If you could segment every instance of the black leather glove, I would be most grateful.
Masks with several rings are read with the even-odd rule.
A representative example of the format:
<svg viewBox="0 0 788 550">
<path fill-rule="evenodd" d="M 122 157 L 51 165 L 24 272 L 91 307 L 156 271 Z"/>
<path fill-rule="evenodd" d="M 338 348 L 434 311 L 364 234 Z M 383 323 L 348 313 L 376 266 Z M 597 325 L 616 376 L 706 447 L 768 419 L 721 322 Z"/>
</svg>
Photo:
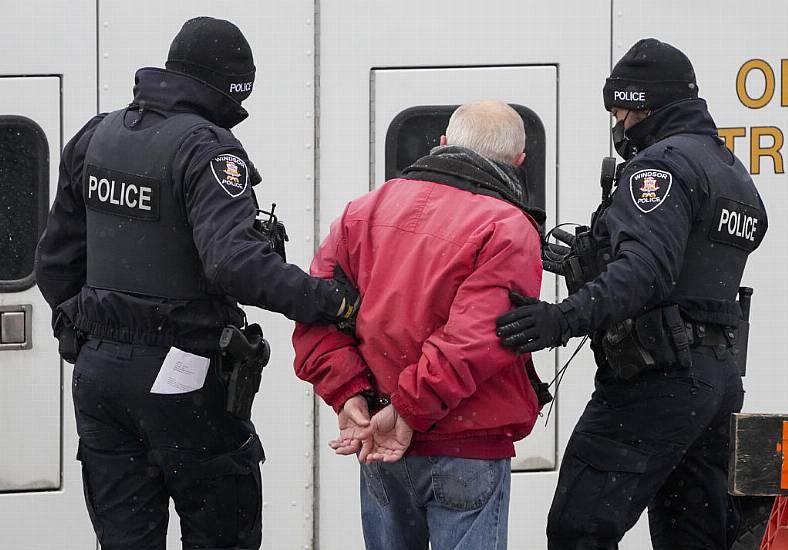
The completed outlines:
<svg viewBox="0 0 788 550">
<path fill-rule="evenodd" d="M 554 243 L 544 243 L 542 247 L 542 256 L 543 270 L 557 275 L 564 276 L 563 265 L 564 260 L 571 252 L 570 248 Z"/>
<path fill-rule="evenodd" d="M 519 353 L 534 352 L 543 349 L 565 344 L 569 338 L 568 324 L 558 306 L 530 297 L 523 296 L 515 292 L 510 292 L 510 301 L 516 308 L 496 319 L 497 334 L 501 340 L 501 346 L 513 348 Z"/>
<path fill-rule="evenodd" d="M 337 262 L 334 267 L 333 273 L 334 277 L 333 280 L 336 286 L 337 292 L 341 292 L 342 300 L 337 314 L 335 323 L 340 330 L 352 336 L 355 336 L 355 329 L 356 319 L 360 305 L 361 299 L 359 291 L 352 284 L 343 270 Z"/>
</svg>

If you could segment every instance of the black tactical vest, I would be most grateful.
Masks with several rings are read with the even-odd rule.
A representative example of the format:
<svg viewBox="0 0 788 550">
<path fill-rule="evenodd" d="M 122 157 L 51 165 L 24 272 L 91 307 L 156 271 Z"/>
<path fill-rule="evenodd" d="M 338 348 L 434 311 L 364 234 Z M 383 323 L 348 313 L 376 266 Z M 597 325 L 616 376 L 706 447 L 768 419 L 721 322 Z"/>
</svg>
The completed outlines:
<svg viewBox="0 0 788 550">
<path fill-rule="evenodd" d="M 207 287 L 201 262 L 194 244 L 184 205 L 176 199 L 171 178 L 172 161 L 183 140 L 197 127 L 211 126 L 210 122 L 195 114 L 176 114 L 140 131 L 125 127 L 124 120 L 127 109 L 109 113 L 97 127 L 87 150 L 84 166 L 83 195 L 86 207 L 87 253 L 87 285 L 94 288 L 172 299 L 193 299 L 205 296 Z"/>
<path fill-rule="evenodd" d="M 684 134 L 672 136 L 660 142 L 660 147 L 673 147 L 692 158 L 692 174 L 678 174 L 683 181 L 697 181 L 696 189 L 708 189 L 708 198 L 702 203 L 702 211 L 695 213 L 685 250 L 682 267 L 673 291 L 664 301 L 664 305 L 677 304 L 684 313 L 696 321 L 736 326 L 739 322 L 740 312 L 736 299 L 748 255 L 759 246 L 767 230 L 767 217 L 751 177 L 741 162 L 720 143 L 711 136 Z M 602 220 L 604 209 L 599 209 L 594 215 L 592 226 L 600 250 L 609 250 L 609 234 L 596 223 Z M 611 259 L 608 253 L 603 264 L 609 263 Z"/>
<path fill-rule="evenodd" d="M 665 139 L 665 145 L 683 151 L 691 152 L 697 177 L 702 178 L 701 187 L 708 189 L 709 195 L 702 212 L 697 213 L 688 239 L 681 271 L 674 290 L 665 301 L 678 304 L 694 318 L 700 321 L 727 322 L 719 316 L 731 313 L 731 309 L 713 307 L 714 301 L 731 304 L 735 301 L 748 256 L 759 246 L 767 230 L 767 217 L 754 184 L 747 170 L 733 154 L 711 137 L 679 135 Z"/>
</svg>

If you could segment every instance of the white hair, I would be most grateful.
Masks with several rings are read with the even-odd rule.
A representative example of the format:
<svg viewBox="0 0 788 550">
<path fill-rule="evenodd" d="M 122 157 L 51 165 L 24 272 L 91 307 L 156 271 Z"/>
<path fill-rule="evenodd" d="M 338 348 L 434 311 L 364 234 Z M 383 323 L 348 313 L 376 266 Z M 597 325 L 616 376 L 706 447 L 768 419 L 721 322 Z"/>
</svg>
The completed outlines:
<svg viewBox="0 0 788 550">
<path fill-rule="evenodd" d="M 514 109 L 505 103 L 495 100 L 481 100 L 462 105 L 455 110 L 450 119 L 446 131 L 447 144 L 465 147 L 491 159 L 510 164 L 514 163 L 520 153 L 524 152 L 525 142 L 525 134 L 523 120 Z"/>
</svg>

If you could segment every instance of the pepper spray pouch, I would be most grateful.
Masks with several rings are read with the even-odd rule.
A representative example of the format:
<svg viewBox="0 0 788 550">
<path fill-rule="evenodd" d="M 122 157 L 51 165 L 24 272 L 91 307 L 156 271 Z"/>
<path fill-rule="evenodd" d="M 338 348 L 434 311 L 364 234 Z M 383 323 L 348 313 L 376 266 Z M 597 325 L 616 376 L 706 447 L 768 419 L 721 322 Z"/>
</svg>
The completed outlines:
<svg viewBox="0 0 788 550">
<path fill-rule="evenodd" d="M 609 329 L 602 339 L 602 347 L 609 367 L 615 378 L 625 380 L 631 379 L 643 372 L 654 368 L 656 363 L 652 354 L 642 347 L 638 339 L 634 319 L 626 319 Z"/>
</svg>

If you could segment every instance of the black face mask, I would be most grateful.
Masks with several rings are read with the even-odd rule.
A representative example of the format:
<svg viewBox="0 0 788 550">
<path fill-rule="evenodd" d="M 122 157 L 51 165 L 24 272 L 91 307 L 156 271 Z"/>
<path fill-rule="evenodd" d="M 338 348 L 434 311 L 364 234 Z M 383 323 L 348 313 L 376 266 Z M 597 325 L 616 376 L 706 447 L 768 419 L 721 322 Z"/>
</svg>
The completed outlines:
<svg viewBox="0 0 788 550">
<path fill-rule="evenodd" d="M 626 132 L 624 124 L 626 119 L 617 122 L 611 129 L 611 134 L 613 145 L 618 154 L 625 160 L 629 160 L 636 152 L 635 148 L 630 139 L 626 136 Z"/>
</svg>

